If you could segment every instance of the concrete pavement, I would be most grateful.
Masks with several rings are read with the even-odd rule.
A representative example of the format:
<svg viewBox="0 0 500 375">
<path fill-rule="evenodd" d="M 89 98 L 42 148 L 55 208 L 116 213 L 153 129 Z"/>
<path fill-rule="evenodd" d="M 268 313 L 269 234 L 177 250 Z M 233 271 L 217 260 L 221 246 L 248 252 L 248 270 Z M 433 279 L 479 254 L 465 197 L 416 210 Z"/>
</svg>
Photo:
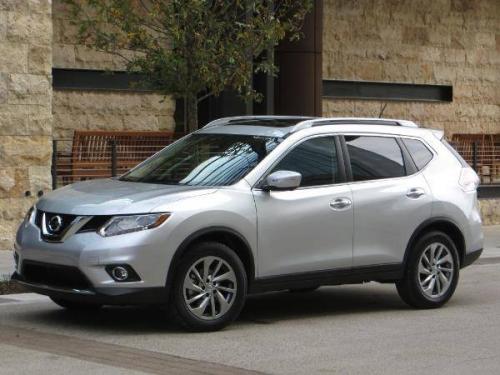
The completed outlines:
<svg viewBox="0 0 500 375">
<path fill-rule="evenodd" d="M 483 257 L 500 257 L 500 225 L 494 225 L 488 226 L 483 227 L 484 235 L 485 236 L 484 243 L 484 250 Z"/>
</svg>

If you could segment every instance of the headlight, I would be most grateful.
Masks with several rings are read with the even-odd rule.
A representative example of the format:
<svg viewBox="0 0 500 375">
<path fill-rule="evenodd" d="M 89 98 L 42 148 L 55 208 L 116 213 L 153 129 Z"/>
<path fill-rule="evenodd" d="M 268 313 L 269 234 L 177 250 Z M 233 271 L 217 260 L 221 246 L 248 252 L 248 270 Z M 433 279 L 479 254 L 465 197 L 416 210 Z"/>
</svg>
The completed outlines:
<svg viewBox="0 0 500 375">
<path fill-rule="evenodd" d="M 98 232 L 101 236 L 106 237 L 128 233 L 140 231 L 155 228 L 159 226 L 169 218 L 170 214 L 166 213 L 159 213 L 155 214 L 150 214 L 126 216 L 116 216 L 112 218 L 101 227 Z"/>
</svg>

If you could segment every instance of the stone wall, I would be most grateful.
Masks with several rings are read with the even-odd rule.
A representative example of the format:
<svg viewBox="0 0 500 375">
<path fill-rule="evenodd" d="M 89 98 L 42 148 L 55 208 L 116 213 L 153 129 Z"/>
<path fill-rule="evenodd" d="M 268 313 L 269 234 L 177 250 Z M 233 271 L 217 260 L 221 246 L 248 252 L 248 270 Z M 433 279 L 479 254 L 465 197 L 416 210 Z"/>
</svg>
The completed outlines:
<svg viewBox="0 0 500 375">
<path fill-rule="evenodd" d="M 479 200 L 481 212 L 482 220 L 484 225 L 496 225 L 500 224 L 500 199 L 482 199 Z"/>
<path fill-rule="evenodd" d="M 407 102 L 364 100 L 323 100 L 323 112 L 324 116 L 363 116 L 378 117 L 383 105 L 387 103 L 383 116 L 413 120 L 423 126 L 441 129 L 449 136 L 454 133 L 500 133 L 500 0 L 324 0 L 323 79 L 358 80 L 426 84 L 444 84 L 453 86 L 453 102 L 447 103 Z M 487 224 L 500 223 L 499 210 L 499 200 L 485 200 L 481 202 L 483 221 Z"/>
<path fill-rule="evenodd" d="M 175 108 L 175 102 L 169 98 L 164 99 L 161 95 L 145 92 L 117 91 L 66 91 L 55 90 L 53 110 L 54 118 L 54 139 L 72 139 L 73 129 L 88 130 L 174 130 L 175 125 L 173 117 Z M 121 71 L 125 69 L 124 60 L 119 57 L 90 49 L 78 43 L 77 30 L 71 23 L 67 6 L 63 4 L 61 0 L 54 0 L 53 7 L 53 68 L 62 68 Z"/>
<path fill-rule="evenodd" d="M 28 208 L 32 205 L 38 192 L 50 189 L 51 138 L 52 134 L 51 93 L 52 31 L 51 0 L 0 0 L 0 249 L 11 249 L 16 229 Z"/>
<path fill-rule="evenodd" d="M 492 0 L 324 0 L 323 79 L 361 80 L 429 84 L 453 84 L 453 103 L 389 102 L 383 116 L 409 119 L 430 127 L 444 129 L 448 135 L 456 132 L 480 133 L 499 133 L 500 127 L 500 1 Z M 323 111 L 325 116 L 373 116 L 378 117 L 382 103 L 377 101 L 345 100 L 324 100 Z"/>
<path fill-rule="evenodd" d="M 175 102 L 169 99 L 164 100 L 161 95 L 149 93 L 101 91 L 83 91 L 55 90 L 53 102 L 54 126 L 54 139 L 72 139 L 74 129 L 85 130 L 134 130 L 141 131 L 174 130 L 173 116 L 175 108 Z"/>
</svg>

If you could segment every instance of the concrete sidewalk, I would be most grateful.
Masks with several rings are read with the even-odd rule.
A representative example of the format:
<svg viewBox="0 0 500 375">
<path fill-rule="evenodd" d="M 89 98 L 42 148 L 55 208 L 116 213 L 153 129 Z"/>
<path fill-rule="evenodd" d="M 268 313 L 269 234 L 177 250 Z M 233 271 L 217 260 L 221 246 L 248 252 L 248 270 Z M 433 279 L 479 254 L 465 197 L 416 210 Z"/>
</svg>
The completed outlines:
<svg viewBox="0 0 500 375">
<path fill-rule="evenodd" d="M 494 257 L 500 257 L 500 225 L 495 225 L 493 226 L 485 226 L 483 230 L 485 235 L 484 250 L 481 258 Z M 13 264 L 14 264 L 12 253 L 11 251 L 0 251 L 0 280 L 8 276 L 12 273 L 14 268 Z"/>
</svg>

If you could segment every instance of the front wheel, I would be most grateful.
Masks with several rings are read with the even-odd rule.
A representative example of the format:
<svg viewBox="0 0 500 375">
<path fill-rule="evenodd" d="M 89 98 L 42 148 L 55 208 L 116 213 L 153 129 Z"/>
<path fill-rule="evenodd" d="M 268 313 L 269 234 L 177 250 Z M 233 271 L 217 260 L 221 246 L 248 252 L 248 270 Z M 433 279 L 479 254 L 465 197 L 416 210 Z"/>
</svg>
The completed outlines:
<svg viewBox="0 0 500 375">
<path fill-rule="evenodd" d="M 186 328 L 193 331 L 213 331 L 221 329 L 236 319 L 244 305 L 247 288 L 247 276 L 242 262 L 235 252 L 225 245 L 217 242 L 204 242 L 196 245 L 184 256 L 176 270 L 173 287 L 173 298 L 171 310 L 177 321 Z"/>
<path fill-rule="evenodd" d="M 408 259 L 404 277 L 396 283 L 397 290 L 401 298 L 409 305 L 418 308 L 434 308 L 439 307 L 446 303 L 452 296 L 456 288 L 458 282 L 460 265 L 458 256 L 458 252 L 454 243 L 446 234 L 438 231 L 433 231 L 423 235 L 410 250 L 411 252 Z"/>
</svg>

